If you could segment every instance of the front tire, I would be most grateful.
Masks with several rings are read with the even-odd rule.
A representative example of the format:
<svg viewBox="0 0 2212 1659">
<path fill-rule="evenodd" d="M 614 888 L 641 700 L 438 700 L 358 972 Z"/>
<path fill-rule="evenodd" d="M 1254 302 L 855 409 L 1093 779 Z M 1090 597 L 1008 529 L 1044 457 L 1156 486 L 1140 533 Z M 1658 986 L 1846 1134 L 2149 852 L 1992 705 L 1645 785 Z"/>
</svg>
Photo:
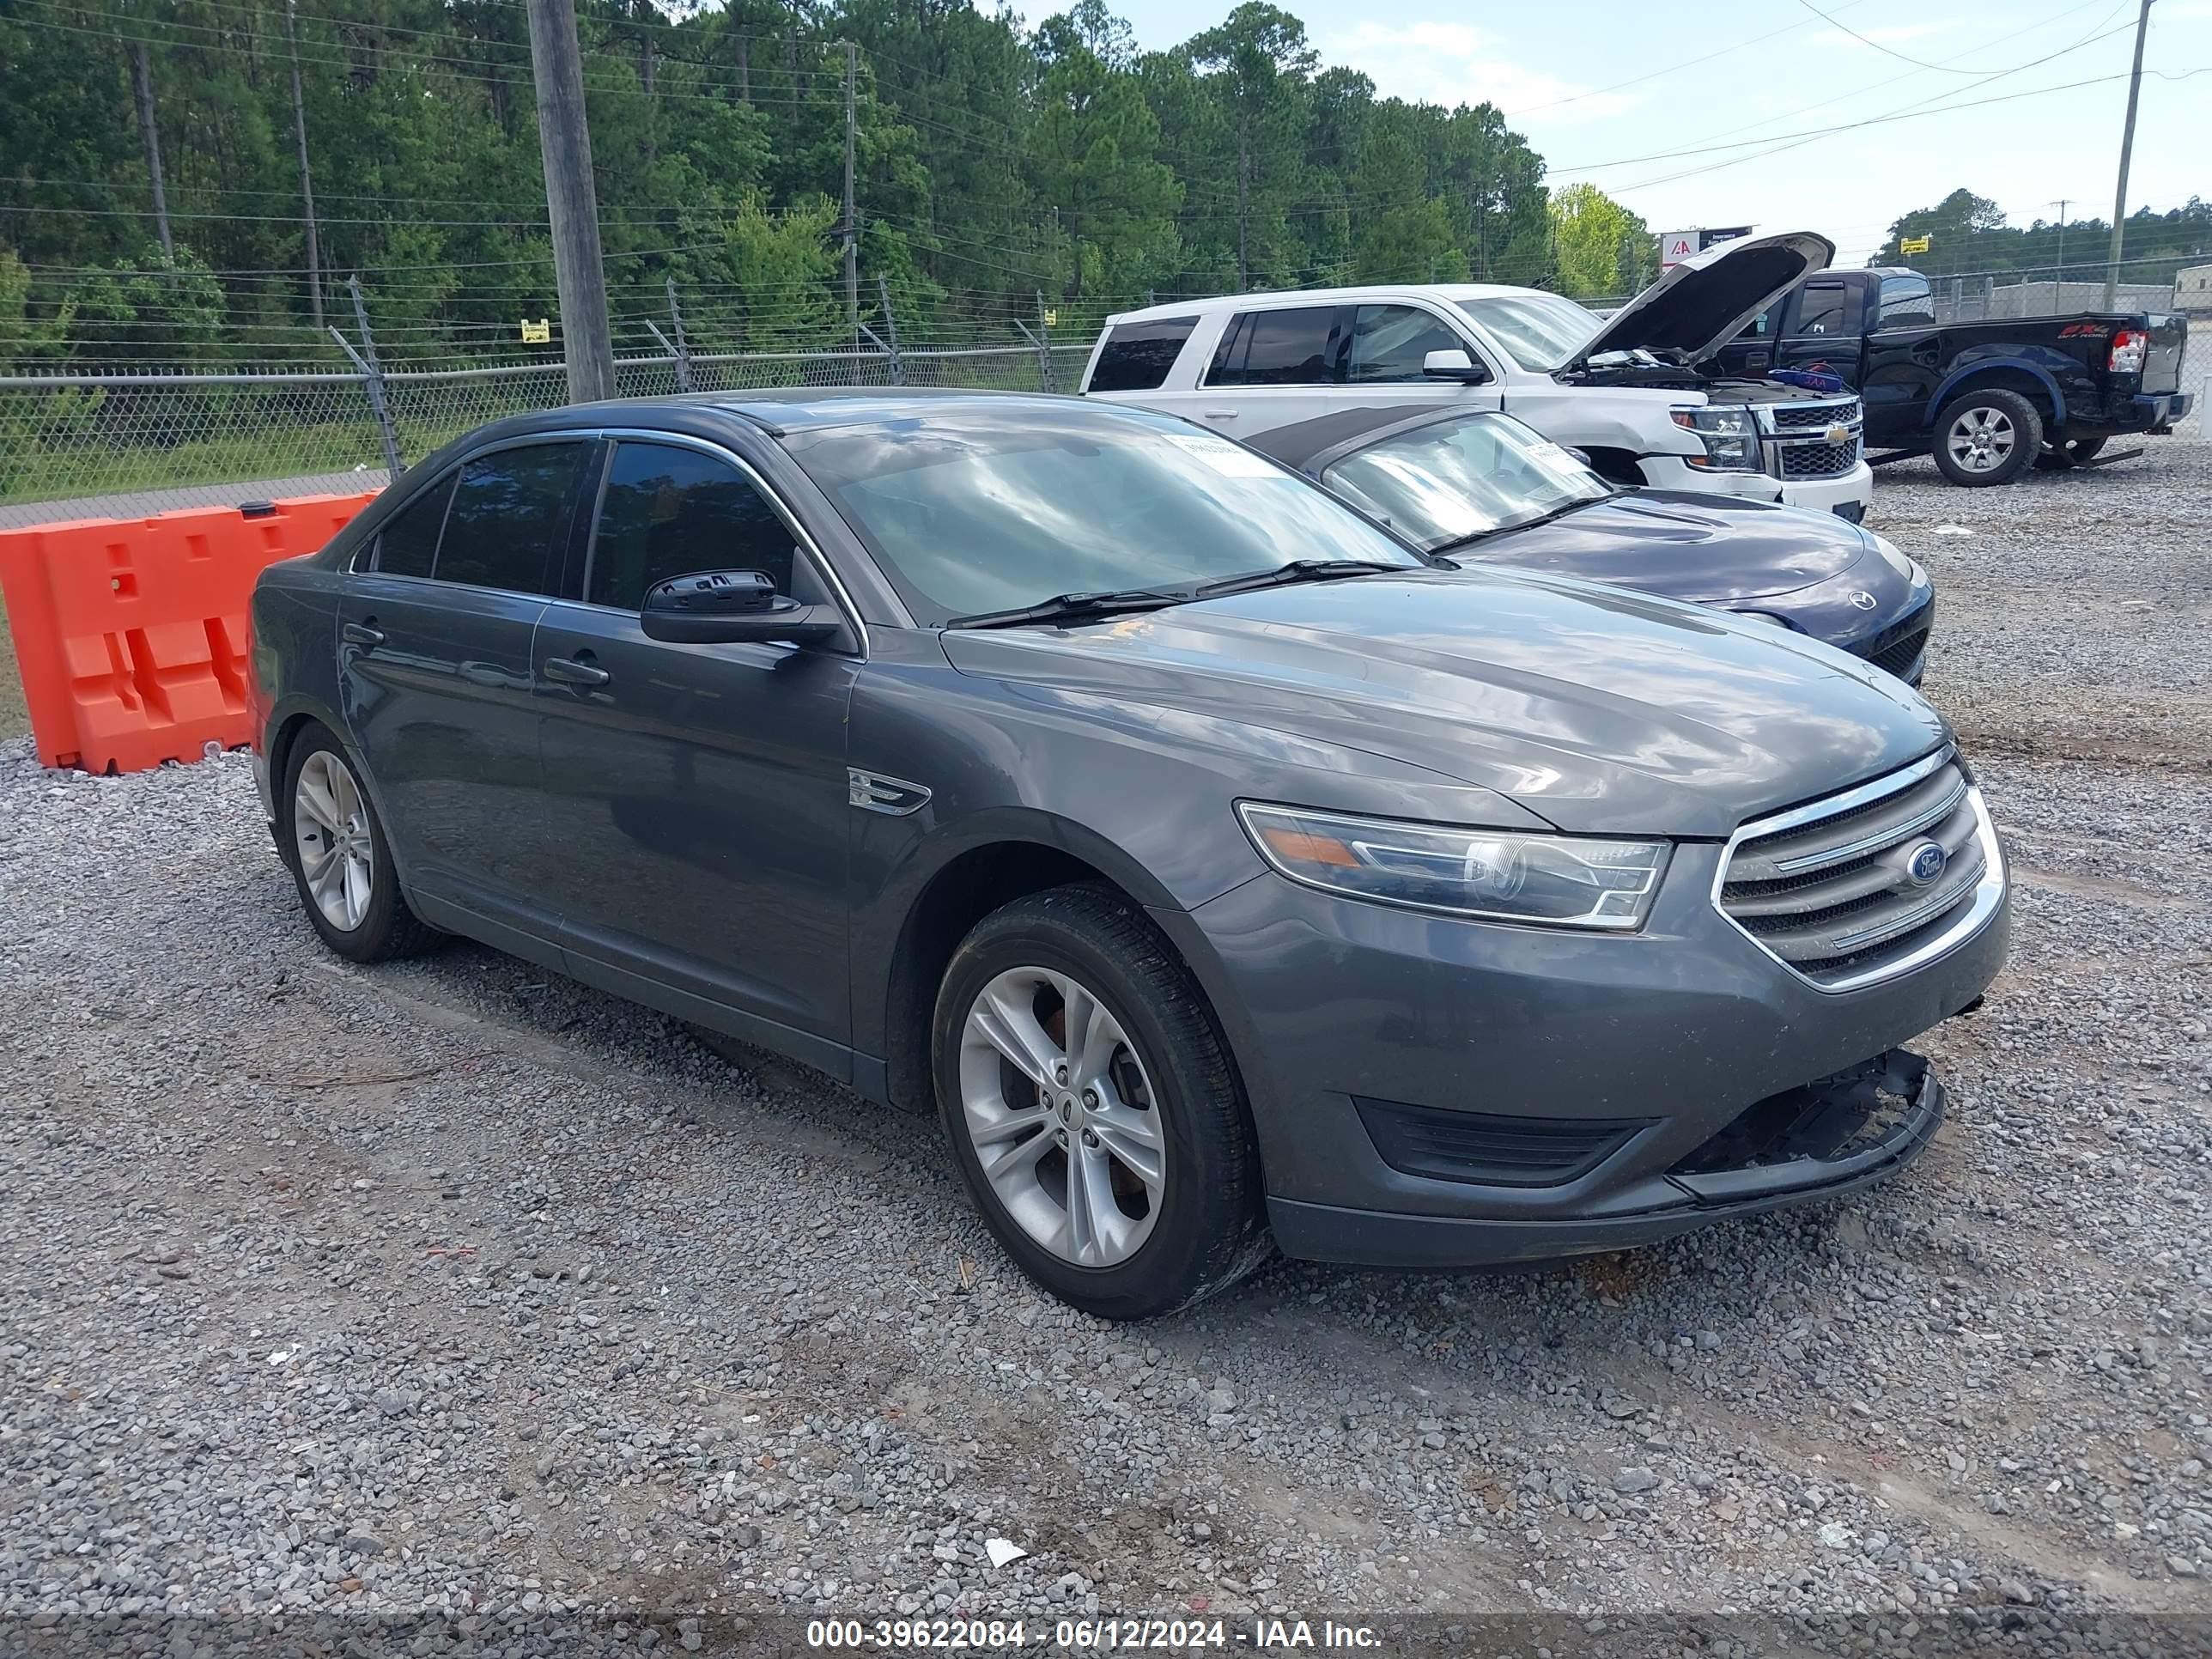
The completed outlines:
<svg viewBox="0 0 2212 1659">
<path fill-rule="evenodd" d="M 1267 1259 L 1258 1170 L 1243 1089 L 1204 995 L 1158 929 L 1110 890 L 1084 884 L 1020 898 L 981 921 L 955 954 L 939 988 L 933 1032 L 934 1078 L 947 1139 L 972 1199 L 999 1243 L 1039 1285 L 1081 1310 L 1115 1320 L 1142 1319 L 1189 1306 L 1236 1282 Z"/>
<path fill-rule="evenodd" d="M 287 757 L 283 786 L 278 795 L 278 842 L 310 925 L 331 950 L 357 963 L 371 963 L 421 953 L 444 937 L 416 917 L 401 894 L 385 830 L 343 748 L 329 730 L 317 725 L 301 733 Z"/>
<path fill-rule="evenodd" d="M 1966 392 L 1945 405 L 1936 416 L 1932 455 L 1937 468 L 1950 483 L 1967 488 L 2011 483 L 2033 465 L 2043 447 L 2043 422 L 2035 405 L 2021 394 L 2000 386 Z"/>
</svg>

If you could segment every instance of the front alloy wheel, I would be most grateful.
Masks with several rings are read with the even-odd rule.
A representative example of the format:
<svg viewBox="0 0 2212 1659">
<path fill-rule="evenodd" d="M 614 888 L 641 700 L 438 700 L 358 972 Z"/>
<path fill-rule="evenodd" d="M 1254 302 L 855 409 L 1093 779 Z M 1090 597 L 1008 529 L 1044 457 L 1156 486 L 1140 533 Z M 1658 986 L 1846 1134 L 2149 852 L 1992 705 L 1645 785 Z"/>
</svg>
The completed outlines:
<svg viewBox="0 0 2212 1659">
<path fill-rule="evenodd" d="M 1000 973 L 975 997 L 964 1024 L 959 1063 L 961 1109 L 983 1175 L 1006 1212 L 1030 1238 L 1064 1261 L 1094 1268 L 1122 1263 L 1141 1249 L 1158 1217 L 1169 1151 L 1145 1068 L 1121 1026 L 1093 990 L 1069 975 L 1026 964 Z"/>
<path fill-rule="evenodd" d="M 968 1193 L 1000 1245 L 1039 1285 L 1073 1306 L 1106 1319 L 1139 1319 L 1188 1306 L 1233 1284 L 1270 1258 L 1258 1166 L 1243 1088 L 1205 994 L 1157 925 L 1115 890 L 1085 882 L 1020 896 L 979 921 L 952 956 L 939 986 L 933 1028 L 933 1069 L 941 1120 Z"/>
</svg>

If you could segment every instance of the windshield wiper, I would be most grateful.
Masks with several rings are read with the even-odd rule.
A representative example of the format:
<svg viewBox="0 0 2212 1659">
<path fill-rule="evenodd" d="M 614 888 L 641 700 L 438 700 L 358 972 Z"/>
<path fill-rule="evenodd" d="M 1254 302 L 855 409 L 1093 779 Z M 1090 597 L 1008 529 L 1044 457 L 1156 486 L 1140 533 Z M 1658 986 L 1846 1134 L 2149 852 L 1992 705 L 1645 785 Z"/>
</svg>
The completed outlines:
<svg viewBox="0 0 2212 1659">
<path fill-rule="evenodd" d="M 1085 620 L 1154 610 L 1185 602 L 1190 595 L 1158 590 L 1129 589 L 1062 593 L 1032 605 L 951 618 L 945 625 L 952 629 L 989 629 L 1073 620 Z"/>
<path fill-rule="evenodd" d="M 1449 538 L 1425 550 L 1432 557 L 1443 556 L 1491 537 L 1548 523 L 1576 510 L 1611 498 L 1622 491 L 1615 489 L 1608 495 L 1567 502 L 1534 517 Z"/>
<path fill-rule="evenodd" d="M 1201 599 L 1307 581 L 1333 580 L 1385 571 L 1401 571 L 1421 568 L 1389 566 L 1365 561 L 1322 558 L 1293 560 L 1274 568 L 1243 574 L 1202 584 L 1194 590 L 1194 597 Z"/>
</svg>

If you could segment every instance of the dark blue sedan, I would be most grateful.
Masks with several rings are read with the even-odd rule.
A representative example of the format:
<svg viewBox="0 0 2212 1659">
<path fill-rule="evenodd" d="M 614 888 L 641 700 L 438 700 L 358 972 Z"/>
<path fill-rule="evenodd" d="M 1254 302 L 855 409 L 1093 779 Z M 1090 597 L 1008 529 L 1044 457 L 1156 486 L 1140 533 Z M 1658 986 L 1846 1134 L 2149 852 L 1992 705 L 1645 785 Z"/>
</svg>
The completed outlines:
<svg viewBox="0 0 2212 1659">
<path fill-rule="evenodd" d="M 1760 617 L 1839 647 L 1917 686 L 1922 678 L 1934 617 L 1934 589 L 1925 569 L 1882 538 L 1832 514 L 1732 497 L 1617 487 L 1525 424 L 1502 413 L 1430 410 L 1408 417 L 1401 408 L 1355 408 L 1255 435 L 1253 447 L 1307 474 L 1431 554 L 1552 571 Z"/>
</svg>

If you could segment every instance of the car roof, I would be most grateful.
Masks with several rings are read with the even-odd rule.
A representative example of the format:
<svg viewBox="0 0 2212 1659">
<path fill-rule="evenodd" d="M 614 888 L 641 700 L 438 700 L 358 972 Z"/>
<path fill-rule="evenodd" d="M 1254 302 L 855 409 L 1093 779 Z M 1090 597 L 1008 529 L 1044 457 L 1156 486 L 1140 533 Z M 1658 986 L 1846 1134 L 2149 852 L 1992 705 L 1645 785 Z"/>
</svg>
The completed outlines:
<svg viewBox="0 0 2212 1659">
<path fill-rule="evenodd" d="M 1185 317 L 1230 309 L 1272 308 L 1285 306 L 1328 305 L 1394 300 L 1424 299 L 1453 303 L 1470 300 L 1518 297 L 1537 295 L 1548 298 L 1565 298 L 1545 290 L 1512 285 L 1463 283 L 1456 284 L 1400 284 L 1263 291 L 1194 298 L 1151 306 L 1109 315 L 1107 324 Z"/>
<path fill-rule="evenodd" d="M 1103 419 L 1127 418 L 1132 411 L 1123 407 L 1062 395 L 950 388 L 905 388 L 880 386 L 805 387 L 709 392 L 602 400 L 513 416 L 467 433 L 459 443 L 470 447 L 490 441 L 596 426 L 693 430 L 732 420 L 779 437 L 801 431 L 988 410 L 999 413 L 1027 405 L 1063 418 L 1079 410 Z"/>
<path fill-rule="evenodd" d="M 1470 408 L 1455 400 L 1409 412 L 1404 405 L 1348 409 L 1256 434 L 1246 440 L 1249 446 L 1295 469 L 1309 470 L 1311 463 L 1332 451 L 1362 440 L 1376 440 L 1445 421 L 1491 412 Z"/>
</svg>

